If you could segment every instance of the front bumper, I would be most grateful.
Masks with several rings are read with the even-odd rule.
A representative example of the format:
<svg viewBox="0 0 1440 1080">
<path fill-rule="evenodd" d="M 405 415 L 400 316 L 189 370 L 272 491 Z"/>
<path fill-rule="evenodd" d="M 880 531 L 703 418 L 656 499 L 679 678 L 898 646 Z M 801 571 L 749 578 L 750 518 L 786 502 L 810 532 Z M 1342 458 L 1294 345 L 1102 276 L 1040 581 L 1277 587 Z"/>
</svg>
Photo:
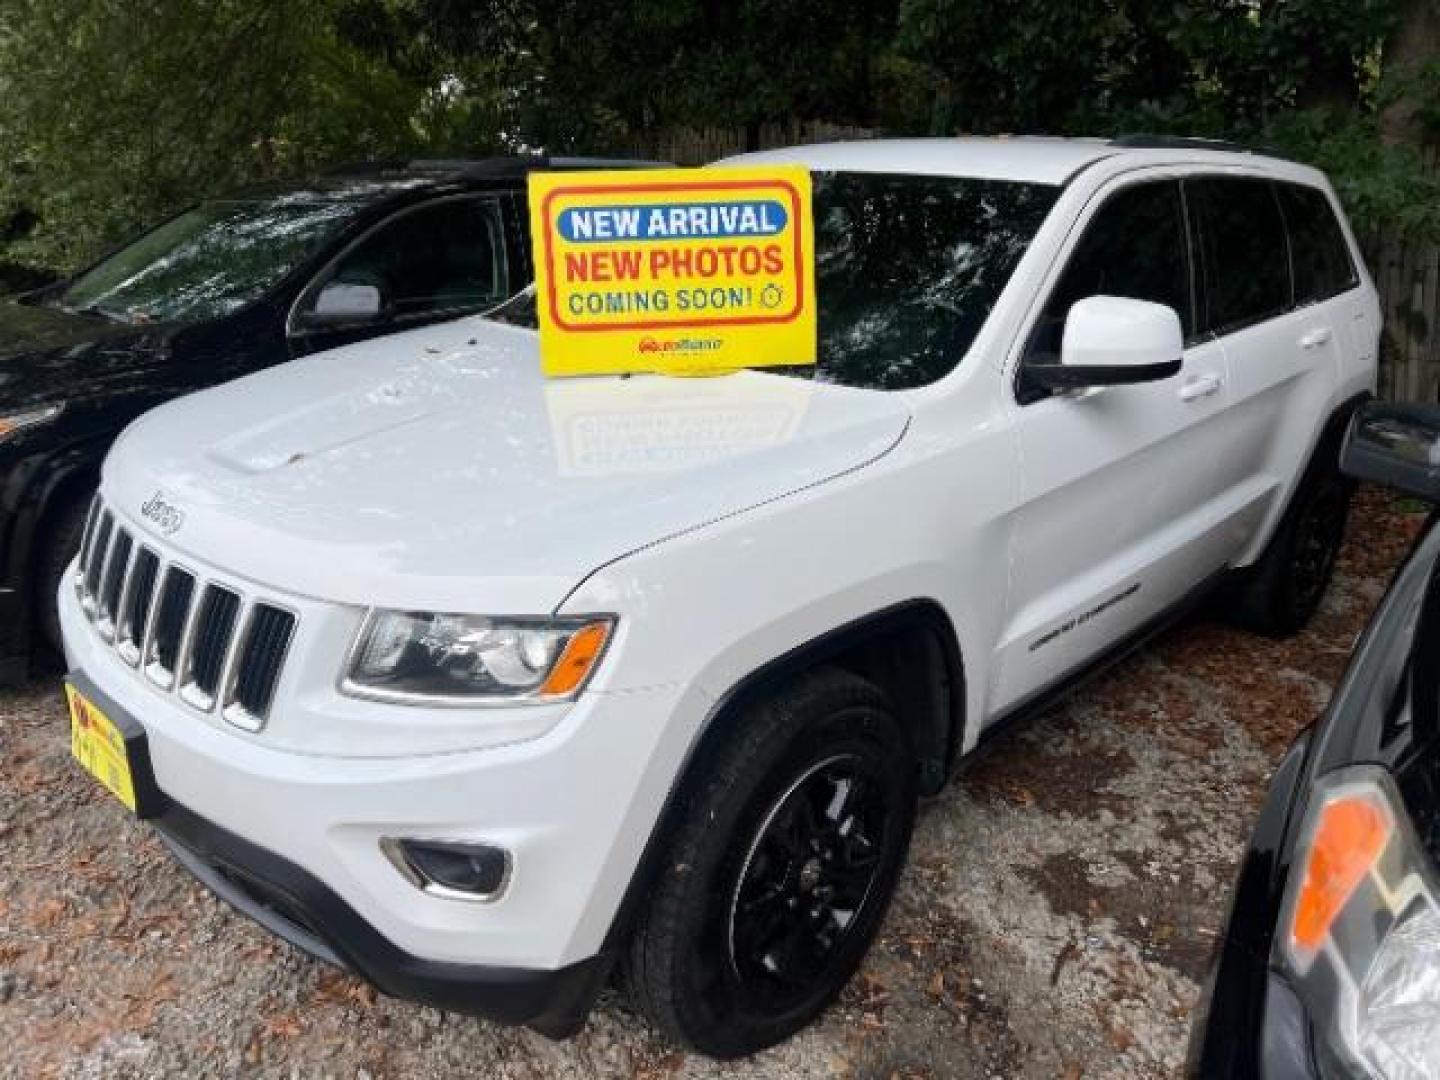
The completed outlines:
<svg viewBox="0 0 1440 1080">
<path fill-rule="evenodd" d="M 609 973 L 612 957 L 602 954 L 558 970 L 548 971 L 431 961 L 407 953 L 392 944 L 323 883 L 285 859 L 248 842 L 170 801 L 154 823 L 176 860 L 225 901 L 278 936 L 320 960 L 341 966 L 366 978 L 385 993 L 452 1011 L 473 1013 L 506 1023 L 525 1024 L 555 1038 L 570 1035 L 582 1024 Z"/>
<path fill-rule="evenodd" d="M 141 723 L 165 809 L 154 820 L 186 865 L 226 899 L 308 951 L 346 964 L 388 992 L 555 1031 L 565 1031 L 605 977 L 607 937 L 676 770 L 668 737 L 682 694 L 678 688 L 584 695 L 540 737 L 477 750 L 374 757 L 303 753 L 266 744 L 267 735 L 243 732 L 158 690 L 99 638 L 70 590 L 62 590 L 61 612 L 68 662 L 101 706 Z M 483 842 L 507 849 L 515 866 L 503 896 L 486 904 L 423 893 L 390 862 L 380 845 L 388 837 Z M 274 708 L 290 731 L 300 731 L 329 699 L 319 690 L 278 696 Z M 369 723 L 404 724 L 405 707 L 347 701 L 344 707 L 370 709 Z M 334 716 L 314 716 L 315 725 L 336 725 Z"/>
</svg>

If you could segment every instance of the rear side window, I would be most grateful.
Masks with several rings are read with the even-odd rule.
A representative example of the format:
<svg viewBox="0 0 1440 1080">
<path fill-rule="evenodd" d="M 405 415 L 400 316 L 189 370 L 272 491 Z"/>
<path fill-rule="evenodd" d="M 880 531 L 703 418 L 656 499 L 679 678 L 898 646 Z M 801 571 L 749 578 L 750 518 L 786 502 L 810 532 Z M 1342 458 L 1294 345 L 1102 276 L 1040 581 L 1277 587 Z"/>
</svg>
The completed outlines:
<svg viewBox="0 0 1440 1080">
<path fill-rule="evenodd" d="M 1326 195 L 1318 189 L 1282 183 L 1277 189 L 1289 232 L 1294 279 L 1296 305 L 1317 302 L 1346 291 L 1358 284 L 1358 275 L 1342 230 Z"/>
<path fill-rule="evenodd" d="M 1205 278 L 1203 328 L 1222 335 L 1282 313 L 1291 307 L 1292 297 L 1286 232 L 1272 183 L 1268 180 L 1233 177 L 1209 177 L 1186 181 L 1186 191 L 1198 219 Z"/>
<path fill-rule="evenodd" d="M 1192 331 L 1190 266 L 1179 185 L 1173 180 L 1137 184 L 1111 197 L 1090 220 L 1032 334 L 1026 354 L 1028 363 L 1057 363 L 1065 320 L 1073 303 L 1097 295 L 1120 296 L 1168 305 L 1177 311 L 1187 339 Z"/>
</svg>

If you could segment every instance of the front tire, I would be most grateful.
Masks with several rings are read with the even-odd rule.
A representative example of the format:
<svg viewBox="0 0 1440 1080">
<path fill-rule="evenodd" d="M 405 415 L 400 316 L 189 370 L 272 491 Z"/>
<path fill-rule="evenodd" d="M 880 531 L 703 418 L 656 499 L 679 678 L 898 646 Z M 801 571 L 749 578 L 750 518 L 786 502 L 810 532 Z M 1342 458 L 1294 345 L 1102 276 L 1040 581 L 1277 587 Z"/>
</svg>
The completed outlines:
<svg viewBox="0 0 1440 1080">
<path fill-rule="evenodd" d="M 807 675 L 742 716 L 733 738 L 705 761 L 668 846 L 662 875 L 644 909 L 625 958 L 624 980 L 636 1005 L 669 1037 L 719 1059 L 747 1055 L 781 1041 L 805 1026 L 834 1000 L 862 960 L 885 914 L 908 849 L 917 802 L 916 767 L 904 733 L 885 696 L 870 682 L 836 668 Z"/>
<path fill-rule="evenodd" d="M 60 627 L 57 596 L 65 571 L 80 549 L 91 500 L 89 493 L 84 496 L 70 499 L 54 510 L 49 517 L 34 564 L 36 569 L 33 605 L 36 625 L 42 638 L 59 656 L 63 656 L 63 642 Z"/>
</svg>

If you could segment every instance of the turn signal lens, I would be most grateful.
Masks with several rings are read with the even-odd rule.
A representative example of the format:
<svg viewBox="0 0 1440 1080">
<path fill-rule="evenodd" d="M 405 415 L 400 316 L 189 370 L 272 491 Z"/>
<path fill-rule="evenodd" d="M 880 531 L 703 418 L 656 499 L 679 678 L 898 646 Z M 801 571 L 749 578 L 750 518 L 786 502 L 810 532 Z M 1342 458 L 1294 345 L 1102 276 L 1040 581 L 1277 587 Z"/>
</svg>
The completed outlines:
<svg viewBox="0 0 1440 1080">
<path fill-rule="evenodd" d="M 62 405 L 56 404 L 0 416 L 0 441 L 16 432 L 52 420 L 62 409 Z"/>
<path fill-rule="evenodd" d="M 567 696 L 583 684 L 603 652 L 609 636 L 611 625 L 607 620 L 588 624 L 573 634 L 569 639 L 560 657 L 542 686 L 540 691 L 542 696 Z"/>
<path fill-rule="evenodd" d="M 1386 807 L 1364 794 L 1347 794 L 1324 806 L 1315 825 L 1313 839 L 1306 858 L 1303 881 L 1295 903 L 1291 934 L 1293 946 L 1308 953 L 1314 953 L 1325 940 L 1336 918 L 1385 850 L 1394 827 Z"/>
</svg>

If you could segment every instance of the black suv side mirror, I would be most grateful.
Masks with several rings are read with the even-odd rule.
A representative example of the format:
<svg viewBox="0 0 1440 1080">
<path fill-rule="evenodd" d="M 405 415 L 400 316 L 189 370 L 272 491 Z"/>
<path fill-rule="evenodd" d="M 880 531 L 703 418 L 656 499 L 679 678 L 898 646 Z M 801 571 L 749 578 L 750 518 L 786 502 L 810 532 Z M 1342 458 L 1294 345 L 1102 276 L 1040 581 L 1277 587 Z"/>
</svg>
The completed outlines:
<svg viewBox="0 0 1440 1080">
<path fill-rule="evenodd" d="M 1352 421 L 1342 453 L 1341 465 L 1344 472 L 1355 479 L 1379 483 L 1433 503 L 1440 503 L 1440 406 L 1375 402 L 1362 407 Z"/>
<path fill-rule="evenodd" d="M 316 294 L 313 302 L 301 317 L 304 326 L 312 328 L 343 326 L 374 321 L 387 314 L 387 305 L 382 289 L 376 284 L 333 281 L 328 283 Z"/>
</svg>

